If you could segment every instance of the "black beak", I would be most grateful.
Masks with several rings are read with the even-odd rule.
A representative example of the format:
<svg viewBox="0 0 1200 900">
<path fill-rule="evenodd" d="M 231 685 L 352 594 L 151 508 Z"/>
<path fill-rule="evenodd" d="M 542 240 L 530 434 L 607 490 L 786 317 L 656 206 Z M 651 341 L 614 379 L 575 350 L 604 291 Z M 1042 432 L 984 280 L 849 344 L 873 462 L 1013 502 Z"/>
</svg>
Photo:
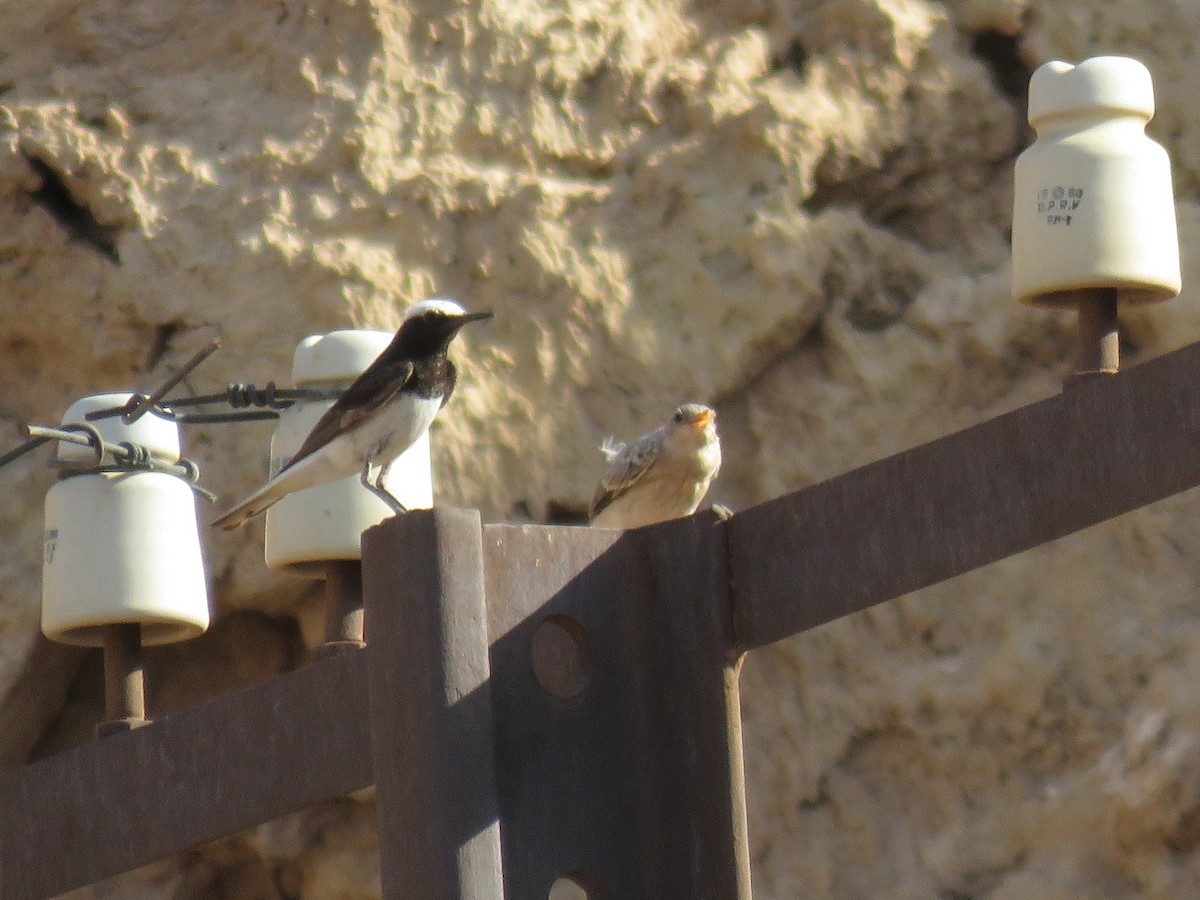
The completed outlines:
<svg viewBox="0 0 1200 900">
<path fill-rule="evenodd" d="M 468 313 L 450 320 L 450 333 L 454 334 L 465 325 L 475 321 L 481 321 L 493 318 L 493 313 L 489 311 L 479 311 L 481 312 Z"/>
</svg>

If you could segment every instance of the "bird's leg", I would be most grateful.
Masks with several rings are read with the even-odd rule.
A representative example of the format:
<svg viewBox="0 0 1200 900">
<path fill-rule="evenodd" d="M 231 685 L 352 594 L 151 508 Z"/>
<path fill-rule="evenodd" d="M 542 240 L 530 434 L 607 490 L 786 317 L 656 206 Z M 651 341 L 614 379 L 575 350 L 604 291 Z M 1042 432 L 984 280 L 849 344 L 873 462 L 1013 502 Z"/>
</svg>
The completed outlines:
<svg viewBox="0 0 1200 900">
<path fill-rule="evenodd" d="M 371 464 L 367 462 L 360 477 L 362 484 L 389 506 L 394 513 L 408 512 L 407 508 L 385 489 L 382 483 L 387 474 L 390 467 L 390 463 L 381 466 L 374 483 L 369 479 Z"/>
<path fill-rule="evenodd" d="M 389 503 L 395 512 L 399 513 L 408 512 L 407 508 L 393 495 L 388 491 L 384 484 L 390 470 L 391 461 L 381 466 L 375 480 L 375 483 L 381 496 L 387 499 L 384 501 Z"/>
</svg>

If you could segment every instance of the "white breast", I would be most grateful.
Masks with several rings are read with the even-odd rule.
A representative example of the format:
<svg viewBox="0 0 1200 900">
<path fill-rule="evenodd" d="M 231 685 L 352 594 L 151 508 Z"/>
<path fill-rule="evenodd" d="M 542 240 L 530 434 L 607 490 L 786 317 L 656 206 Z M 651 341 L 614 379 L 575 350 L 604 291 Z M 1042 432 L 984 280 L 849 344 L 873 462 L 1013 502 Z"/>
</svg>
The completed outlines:
<svg viewBox="0 0 1200 900">
<path fill-rule="evenodd" d="M 392 461 L 410 447 L 432 424 L 441 406 L 441 397 L 423 398 L 410 394 L 401 393 L 381 409 L 367 422 L 353 433 L 353 449 L 359 458 L 369 457 L 374 464 L 382 465 Z"/>
</svg>

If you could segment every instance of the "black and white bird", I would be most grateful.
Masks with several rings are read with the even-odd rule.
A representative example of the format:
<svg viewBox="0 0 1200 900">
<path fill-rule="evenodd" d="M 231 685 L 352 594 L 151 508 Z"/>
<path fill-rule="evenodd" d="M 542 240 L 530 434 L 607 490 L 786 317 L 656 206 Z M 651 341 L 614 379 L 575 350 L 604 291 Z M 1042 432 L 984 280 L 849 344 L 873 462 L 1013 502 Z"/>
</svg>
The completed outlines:
<svg viewBox="0 0 1200 900">
<path fill-rule="evenodd" d="M 469 313 L 453 299 L 424 300 L 410 308 L 392 341 L 318 421 L 294 456 L 265 485 L 213 522 L 214 526 L 228 530 L 236 528 L 291 493 L 359 473 L 363 484 L 399 513 L 405 508 L 383 487 L 390 465 L 428 430 L 440 408 L 449 400 L 456 384 L 456 368 L 448 356 L 448 347 L 460 328 L 471 322 L 491 318 L 491 312 Z M 379 466 L 374 482 L 370 477 L 372 467 Z"/>
<path fill-rule="evenodd" d="M 629 529 L 690 515 L 697 509 L 722 464 L 715 411 L 699 403 L 686 403 L 677 408 L 667 423 L 627 444 L 606 440 L 601 448 L 609 464 L 598 486 L 590 507 L 591 524 L 595 527 Z"/>
</svg>

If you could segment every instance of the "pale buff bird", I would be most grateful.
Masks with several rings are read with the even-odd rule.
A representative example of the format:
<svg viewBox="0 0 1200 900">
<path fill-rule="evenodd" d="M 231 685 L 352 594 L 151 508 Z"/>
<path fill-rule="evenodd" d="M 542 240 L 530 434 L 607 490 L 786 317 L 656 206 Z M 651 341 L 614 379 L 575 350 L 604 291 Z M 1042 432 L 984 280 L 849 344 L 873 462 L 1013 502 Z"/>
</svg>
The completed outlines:
<svg viewBox="0 0 1200 900">
<path fill-rule="evenodd" d="M 691 515 L 698 507 L 721 466 L 721 454 L 714 410 L 701 404 L 688 403 L 677 408 L 668 423 L 626 445 L 606 440 L 602 449 L 609 463 L 591 503 L 590 517 L 593 527 L 628 529 Z"/>
</svg>

